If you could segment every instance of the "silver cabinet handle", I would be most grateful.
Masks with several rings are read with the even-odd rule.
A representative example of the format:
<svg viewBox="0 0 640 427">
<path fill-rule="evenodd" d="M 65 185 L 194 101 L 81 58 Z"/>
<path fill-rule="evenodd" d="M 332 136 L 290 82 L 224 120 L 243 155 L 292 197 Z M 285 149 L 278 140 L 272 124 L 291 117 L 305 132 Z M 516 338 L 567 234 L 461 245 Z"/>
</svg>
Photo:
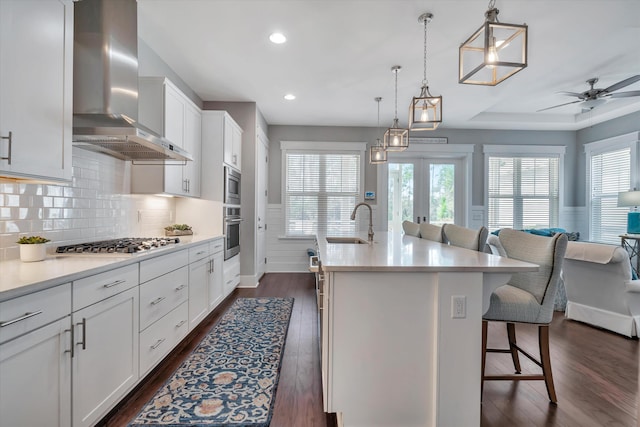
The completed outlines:
<svg viewBox="0 0 640 427">
<path fill-rule="evenodd" d="M 0 139 L 4 139 L 8 140 L 8 153 L 6 157 L 0 157 L 0 160 L 6 160 L 8 161 L 8 165 L 11 165 L 11 161 L 12 153 L 11 155 L 12 147 L 12 132 L 10 131 L 8 135 L 9 136 L 0 136 Z"/>
<path fill-rule="evenodd" d="M 195 255 L 201 255 L 206 253 L 206 251 L 200 251 L 195 253 L 197 254 Z"/>
<path fill-rule="evenodd" d="M 187 286 L 183 284 L 182 284 L 174 289 L 176 290 L 174 291 L 179 291 L 185 288 Z"/>
<path fill-rule="evenodd" d="M 23 320 L 33 317 L 42 313 L 42 309 L 38 311 L 34 312 L 28 312 L 21 316 L 17 318 L 0 323 L 0 327 L 5 327 Z"/>
<path fill-rule="evenodd" d="M 156 305 L 163 301 L 163 300 L 167 298 L 164 296 L 160 297 L 158 297 L 158 298 L 150 302 L 151 305 Z"/>
<path fill-rule="evenodd" d="M 154 350 L 163 343 L 166 339 L 165 338 L 161 338 L 163 339 L 160 339 L 154 344 L 149 347 Z"/>
<path fill-rule="evenodd" d="M 117 280 L 113 282 L 103 285 L 104 288 L 110 288 L 121 284 L 127 282 L 124 280 Z"/>
<path fill-rule="evenodd" d="M 85 350 L 86 348 L 86 318 L 84 318 L 83 317 L 82 322 L 77 323 L 76 325 L 82 325 L 83 329 L 82 330 L 82 342 L 79 342 L 75 344 L 78 345 L 82 345 L 82 349 Z"/>
<path fill-rule="evenodd" d="M 73 358 L 75 353 L 74 350 L 74 329 L 73 324 L 70 329 L 65 329 L 65 332 L 69 332 L 71 333 L 71 337 L 70 344 L 71 342 L 70 350 L 65 350 L 64 353 L 70 353 L 71 357 L 72 358 Z"/>
<path fill-rule="evenodd" d="M 232 161 L 234 165 L 237 165 L 237 159 L 238 157 L 235 153 L 232 157 L 233 161 Z"/>
<path fill-rule="evenodd" d="M 179 328 L 182 326 L 186 323 L 186 320 L 183 320 L 181 321 L 174 327 Z"/>
</svg>

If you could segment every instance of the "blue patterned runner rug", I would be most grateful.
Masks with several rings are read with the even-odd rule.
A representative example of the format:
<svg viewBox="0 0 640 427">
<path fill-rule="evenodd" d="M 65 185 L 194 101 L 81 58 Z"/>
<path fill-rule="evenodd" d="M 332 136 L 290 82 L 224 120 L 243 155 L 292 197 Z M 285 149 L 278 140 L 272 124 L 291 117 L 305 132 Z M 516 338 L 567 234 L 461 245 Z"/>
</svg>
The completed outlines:
<svg viewBox="0 0 640 427">
<path fill-rule="evenodd" d="M 238 298 L 196 348 L 131 422 L 129 426 L 152 426 L 175 427 L 185 426 L 230 427 L 268 427 L 272 414 L 284 347 L 293 305 L 293 298 Z"/>
</svg>

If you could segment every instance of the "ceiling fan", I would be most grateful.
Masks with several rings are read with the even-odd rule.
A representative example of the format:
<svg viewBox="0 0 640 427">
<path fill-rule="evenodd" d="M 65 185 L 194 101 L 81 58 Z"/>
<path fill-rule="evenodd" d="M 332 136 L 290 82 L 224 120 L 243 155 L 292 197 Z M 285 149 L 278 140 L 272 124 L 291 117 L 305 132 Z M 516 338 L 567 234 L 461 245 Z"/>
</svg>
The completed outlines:
<svg viewBox="0 0 640 427">
<path fill-rule="evenodd" d="M 590 85 L 590 89 L 581 93 L 573 92 L 558 92 L 561 94 L 577 97 L 578 100 L 553 106 L 538 110 L 538 112 L 576 103 L 583 103 L 583 108 L 582 112 L 588 111 L 612 98 L 622 98 L 640 96 L 640 90 L 612 93 L 616 91 L 640 80 L 640 75 L 636 75 L 618 82 L 604 89 L 595 88 L 594 85 L 598 82 L 598 78 L 591 78 L 585 82 Z"/>
</svg>

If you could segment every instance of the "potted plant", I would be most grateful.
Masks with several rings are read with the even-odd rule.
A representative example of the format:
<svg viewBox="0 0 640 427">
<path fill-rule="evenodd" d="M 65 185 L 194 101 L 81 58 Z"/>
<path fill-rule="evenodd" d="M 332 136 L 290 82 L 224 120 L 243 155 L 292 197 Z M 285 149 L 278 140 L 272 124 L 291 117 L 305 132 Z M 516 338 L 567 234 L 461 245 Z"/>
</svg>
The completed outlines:
<svg viewBox="0 0 640 427">
<path fill-rule="evenodd" d="M 25 236 L 20 238 L 17 242 L 20 246 L 20 259 L 24 262 L 32 262 L 44 260 L 46 256 L 46 245 L 44 244 L 51 240 L 38 236 Z"/>
<path fill-rule="evenodd" d="M 165 227 L 165 234 L 168 236 L 173 236 L 190 235 L 194 234 L 190 226 L 186 224 L 176 224 Z"/>
</svg>

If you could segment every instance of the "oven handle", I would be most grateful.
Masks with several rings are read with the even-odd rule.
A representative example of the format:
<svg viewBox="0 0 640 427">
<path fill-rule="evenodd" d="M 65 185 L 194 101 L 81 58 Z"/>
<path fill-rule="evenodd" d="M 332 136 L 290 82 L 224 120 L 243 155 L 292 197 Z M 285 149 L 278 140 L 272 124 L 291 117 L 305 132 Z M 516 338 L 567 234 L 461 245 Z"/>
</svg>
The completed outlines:
<svg viewBox="0 0 640 427">
<path fill-rule="evenodd" d="M 227 223 L 236 224 L 241 222 L 244 220 L 241 218 L 233 219 L 229 219 L 225 218 L 224 221 Z"/>
</svg>

